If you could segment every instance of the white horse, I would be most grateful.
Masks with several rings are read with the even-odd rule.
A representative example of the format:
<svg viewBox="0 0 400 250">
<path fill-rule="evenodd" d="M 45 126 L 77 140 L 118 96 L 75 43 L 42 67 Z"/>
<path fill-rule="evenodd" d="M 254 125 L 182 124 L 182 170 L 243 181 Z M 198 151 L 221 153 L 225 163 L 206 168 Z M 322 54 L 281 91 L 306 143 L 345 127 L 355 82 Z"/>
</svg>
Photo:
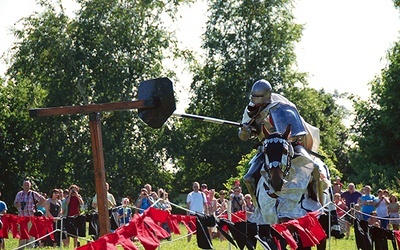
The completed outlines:
<svg viewBox="0 0 400 250">
<path fill-rule="evenodd" d="M 263 143 L 265 159 L 265 162 L 260 172 L 261 175 L 257 183 L 256 196 L 258 205 L 254 214 L 250 216 L 249 220 L 258 224 L 274 224 L 289 219 L 295 219 L 303 216 L 310 211 L 316 211 L 331 200 L 328 190 L 329 186 L 329 172 L 321 160 L 312 156 L 300 145 L 293 147 L 289 141 L 290 127 L 289 125 L 284 134 L 274 133 L 270 134 Z"/>
</svg>

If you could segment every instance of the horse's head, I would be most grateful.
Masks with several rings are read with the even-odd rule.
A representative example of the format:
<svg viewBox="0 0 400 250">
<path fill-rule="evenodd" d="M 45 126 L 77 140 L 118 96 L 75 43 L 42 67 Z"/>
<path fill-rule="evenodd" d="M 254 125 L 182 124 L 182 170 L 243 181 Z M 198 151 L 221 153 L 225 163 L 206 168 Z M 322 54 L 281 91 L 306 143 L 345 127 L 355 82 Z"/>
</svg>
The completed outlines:
<svg viewBox="0 0 400 250">
<path fill-rule="evenodd" d="M 277 133 L 268 133 L 268 137 L 264 140 L 263 147 L 264 145 L 265 162 L 267 170 L 269 174 L 271 186 L 273 187 L 275 191 L 281 191 L 284 182 L 283 181 L 290 169 L 291 160 L 293 156 L 294 152 L 292 146 L 288 140 L 290 132 L 291 125 L 288 125 L 285 132 L 283 134 Z"/>
</svg>

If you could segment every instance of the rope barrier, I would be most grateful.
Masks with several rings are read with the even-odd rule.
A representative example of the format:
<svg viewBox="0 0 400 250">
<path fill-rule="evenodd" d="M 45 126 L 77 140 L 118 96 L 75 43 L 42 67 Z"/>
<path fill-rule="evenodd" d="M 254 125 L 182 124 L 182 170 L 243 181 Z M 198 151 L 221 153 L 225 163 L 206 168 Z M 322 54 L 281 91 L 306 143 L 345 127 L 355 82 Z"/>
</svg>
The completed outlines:
<svg viewBox="0 0 400 250">
<path fill-rule="evenodd" d="M 18 250 L 32 245 L 40 241 L 57 232 L 60 232 L 60 249 L 62 245 L 62 234 L 64 234 L 71 237 L 75 237 L 79 239 L 82 239 L 89 242 L 93 241 L 93 240 L 68 233 L 67 231 L 63 231 L 62 229 L 56 229 L 44 235 L 31 241 L 29 240 L 31 239 L 26 239 L 27 243 L 16 248 L 14 248 L 14 250 Z M 53 217 L 50 219 L 56 220 L 60 220 L 61 222 L 60 228 L 64 228 L 62 227 L 63 223 L 63 219 L 67 217 Z M 71 216 L 74 217 L 78 217 L 76 216 Z"/>
<path fill-rule="evenodd" d="M 329 202 L 316 211 L 322 211 L 332 205 L 334 206 L 336 210 L 339 210 L 344 213 L 341 217 L 338 217 L 338 219 L 343 219 L 346 215 L 354 219 L 358 218 L 354 214 L 356 213 L 361 215 L 365 215 L 381 220 L 396 221 L 400 222 L 400 218 L 396 218 L 382 217 L 373 215 L 351 208 L 347 211 L 338 206 L 333 202 Z M 60 232 L 60 247 L 62 244 L 62 235 L 63 233 L 68 236 L 73 237 L 84 240 L 88 242 L 93 242 L 93 240 L 75 235 L 69 233 L 60 229 L 56 229 L 50 232 L 43 236 L 32 241 L 26 240 L 30 242 L 18 247 L 14 250 L 22 249 L 33 244 L 43 239 L 56 232 Z M 164 241 L 160 243 L 160 247 L 162 245 L 174 243 L 183 239 L 197 232 L 196 230 L 192 231 L 187 234 L 169 241 Z M 196 214 L 196 212 L 192 210 L 186 208 L 172 202 L 169 202 L 170 205 L 190 213 L 192 214 Z M 215 218 L 220 218 L 226 211 L 231 217 L 232 215 L 240 221 L 245 221 L 245 220 L 233 213 L 232 214 L 229 210 L 225 210 Z M 63 221 L 64 217 L 55 217 L 51 219 L 57 220 L 61 220 L 61 227 L 62 229 Z M 144 211 L 144 209 L 138 208 L 135 206 L 124 205 L 127 207 L 136 209 Z M 158 203 L 164 199 L 159 199 L 150 206 L 153 207 Z M 331 220 L 331 215 L 329 210 L 328 216 L 329 214 L 329 228 L 331 228 L 330 222 Z M 120 206 L 113 208 L 118 209 L 124 206 Z M 330 230 L 329 231 L 329 246 L 330 244 Z M 203 215 L 205 213 L 198 213 Z M 0 216 L 4 216 L 2 213 Z"/>
</svg>

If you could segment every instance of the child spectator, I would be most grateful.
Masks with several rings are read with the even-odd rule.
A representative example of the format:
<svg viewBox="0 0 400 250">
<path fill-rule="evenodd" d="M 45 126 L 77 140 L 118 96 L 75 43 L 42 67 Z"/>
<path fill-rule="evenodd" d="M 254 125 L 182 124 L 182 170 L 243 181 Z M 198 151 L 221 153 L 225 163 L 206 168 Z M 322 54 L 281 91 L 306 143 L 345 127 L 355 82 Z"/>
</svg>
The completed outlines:
<svg viewBox="0 0 400 250">
<path fill-rule="evenodd" d="M 129 206 L 130 202 L 129 198 L 126 197 L 122 199 L 122 205 L 118 210 L 118 218 L 120 226 L 127 224 L 130 222 L 132 215 L 132 210 Z"/>
</svg>

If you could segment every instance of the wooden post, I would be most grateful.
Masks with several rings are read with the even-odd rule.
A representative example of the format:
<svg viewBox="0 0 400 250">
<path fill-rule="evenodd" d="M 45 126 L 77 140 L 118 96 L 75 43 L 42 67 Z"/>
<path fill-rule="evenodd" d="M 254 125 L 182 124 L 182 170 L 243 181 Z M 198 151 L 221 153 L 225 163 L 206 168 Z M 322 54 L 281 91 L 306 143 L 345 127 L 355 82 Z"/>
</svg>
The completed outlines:
<svg viewBox="0 0 400 250">
<path fill-rule="evenodd" d="M 34 108 L 29 110 L 30 117 L 55 116 L 77 114 L 83 114 L 81 113 L 89 114 L 93 158 L 94 168 L 94 173 L 98 208 L 100 236 L 107 234 L 110 230 L 110 222 L 108 214 L 108 203 L 106 186 L 104 161 L 101 126 L 101 116 L 99 112 L 104 111 L 116 111 L 134 109 L 154 109 L 159 107 L 159 102 L 152 99 L 143 99 L 145 100 L 127 101 L 112 103 L 93 104 L 72 106 L 64 106 L 44 108 Z M 149 89 L 148 93 L 152 93 Z"/>
<path fill-rule="evenodd" d="M 89 116 L 90 124 L 90 128 L 92 147 L 94 170 L 95 184 L 96 188 L 98 212 L 99 217 L 99 221 L 100 237 L 110 232 L 110 222 L 108 212 L 108 205 L 106 184 L 105 175 L 105 171 L 103 149 L 102 141 L 101 122 L 101 113 L 91 113 Z"/>
</svg>

